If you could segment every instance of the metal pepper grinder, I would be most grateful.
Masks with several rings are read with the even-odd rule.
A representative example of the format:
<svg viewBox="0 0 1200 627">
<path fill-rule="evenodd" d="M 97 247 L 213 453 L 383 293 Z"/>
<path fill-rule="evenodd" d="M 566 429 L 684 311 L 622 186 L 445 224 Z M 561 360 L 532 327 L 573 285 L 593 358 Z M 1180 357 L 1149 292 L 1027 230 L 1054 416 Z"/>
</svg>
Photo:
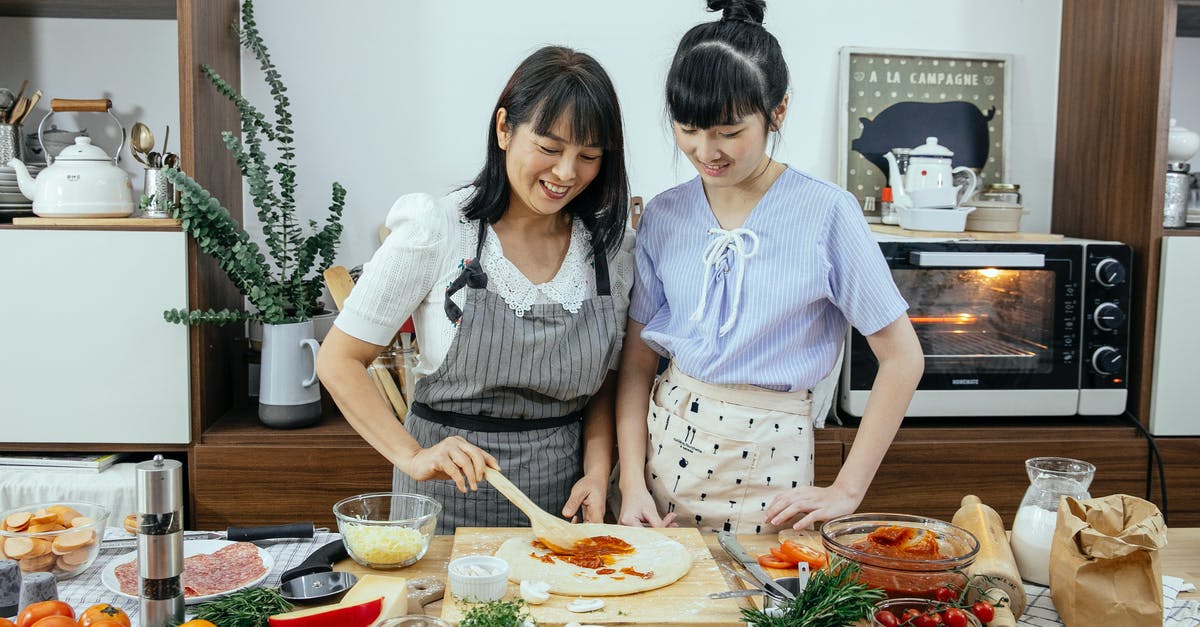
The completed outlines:
<svg viewBox="0 0 1200 627">
<path fill-rule="evenodd" d="M 156 454 L 151 461 L 142 462 L 136 465 L 138 509 L 138 558 L 140 621 L 145 627 L 162 627 L 183 622 L 185 605 L 181 577 L 183 570 L 183 519 L 182 464 L 175 460 L 167 460 Z"/>
</svg>

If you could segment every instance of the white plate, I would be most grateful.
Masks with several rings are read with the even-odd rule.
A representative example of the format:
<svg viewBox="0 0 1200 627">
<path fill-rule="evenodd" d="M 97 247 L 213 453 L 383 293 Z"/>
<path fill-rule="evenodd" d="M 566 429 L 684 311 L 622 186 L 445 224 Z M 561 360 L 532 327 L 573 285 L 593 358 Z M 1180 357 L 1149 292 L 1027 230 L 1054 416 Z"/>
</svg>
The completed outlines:
<svg viewBox="0 0 1200 627">
<path fill-rule="evenodd" d="M 274 566 L 273 558 L 263 548 L 255 546 L 266 570 L 261 577 L 229 590 L 213 594 L 186 598 L 184 602 L 188 605 L 208 601 L 236 591 L 256 586 L 266 579 L 267 575 L 271 572 Z M 105 566 L 101 574 L 102 584 L 112 592 L 128 599 L 138 600 L 137 596 L 129 595 L 121 591 L 120 584 L 115 574 L 116 568 L 121 565 L 136 560 L 138 552 L 134 551 L 126 555 L 116 558 Z M 183 543 L 184 549 L 184 558 L 199 554 L 210 554 L 235 543 L 223 540 L 188 540 Z"/>
<path fill-rule="evenodd" d="M 32 201 L 25 201 L 27 202 L 11 203 L 0 202 L 0 208 L 17 209 L 31 209 L 32 205 Z"/>
<path fill-rule="evenodd" d="M 0 203 L 23 204 L 32 204 L 32 202 L 25 198 L 22 194 L 6 192 L 4 190 L 0 190 Z"/>
</svg>

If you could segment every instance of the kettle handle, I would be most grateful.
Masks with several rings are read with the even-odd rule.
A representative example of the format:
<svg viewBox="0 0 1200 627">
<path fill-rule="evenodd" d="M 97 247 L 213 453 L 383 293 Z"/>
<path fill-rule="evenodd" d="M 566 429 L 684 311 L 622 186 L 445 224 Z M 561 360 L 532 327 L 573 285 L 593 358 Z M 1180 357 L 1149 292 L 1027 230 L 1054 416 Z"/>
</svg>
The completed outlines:
<svg viewBox="0 0 1200 627">
<path fill-rule="evenodd" d="M 53 98 L 50 110 L 42 119 L 38 126 L 38 140 L 43 149 L 43 153 L 47 166 L 52 164 L 54 159 L 44 147 L 44 125 L 55 112 L 87 112 L 108 113 L 121 130 L 121 141 L 113 157 L 114 165 L 119 165 L 120 156 L 126 141 L 126 131 L 120 120 L 112 112 L 112 104 L 110 99 L 71 99 Z"/>
</svg>

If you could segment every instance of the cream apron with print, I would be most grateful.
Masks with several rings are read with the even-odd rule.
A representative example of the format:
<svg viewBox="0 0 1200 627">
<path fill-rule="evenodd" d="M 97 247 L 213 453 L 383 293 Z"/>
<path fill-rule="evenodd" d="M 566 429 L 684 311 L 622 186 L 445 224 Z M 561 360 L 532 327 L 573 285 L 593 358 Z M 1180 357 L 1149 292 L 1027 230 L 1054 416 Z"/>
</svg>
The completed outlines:
<svg viewBox="0 0 1200 627">
<path fill-rule="evenodd" d="M 814 438 L 811 417 L 811 396 L 809 392 L 779 392 L 748 385 L 714 385 L 686 376 L 672 363 L 651 390 L 648 417 L 647 485 L 660 514 L 675 513 L 678 524 L 708 531 L 731 531 L 735 533 L 773 533 L 781 528 L 766 524 L 764 511 L 773 498 L 784 491 L 813 484 Z"/>
<path fill-rule="evenodd" d="M 448 318 L 459 326 L 442 366 L 416 382 L 414 400 L 405 426 L 422 447 L 429 447 L 450 436 L 459 435 L 496 457 L 507 477 L 541 507 L 552 514 L 560 512 L 582 472 L 583 412 L 591 396 L 599 389 L 616 357 L 616 339 L 620 326 L 610 289 L 607 259 L 603 245 L 593 243 L 597 296 L 584 301 L 576 314 L 557 304 L 535 304 L 521 318 L 513 313 L 501 296 L 486 289 L 488 279 L 480 264 L 487 223 L 481 220 L 476 254 L 447 290 L 444 307 Z M 393 474 L 393 490 L 428 495 L 444 505 L 436 527 L 439 534 L 453 533 L 457 526 L 529 526 L 529 520 L 489 483 L 480 483 L 478 492 L 460 493 L 451 480 L 416 481 L 397 469 Z M 468 287 L 462 310 L 451 299 L 453 293 Z"/>
</svg>

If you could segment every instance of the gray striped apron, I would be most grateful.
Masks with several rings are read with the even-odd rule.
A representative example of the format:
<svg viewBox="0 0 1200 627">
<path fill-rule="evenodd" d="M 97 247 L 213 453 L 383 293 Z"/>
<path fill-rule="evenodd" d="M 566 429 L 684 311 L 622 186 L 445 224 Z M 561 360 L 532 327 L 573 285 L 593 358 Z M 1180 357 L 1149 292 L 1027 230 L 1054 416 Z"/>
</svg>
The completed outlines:
<svg viewBox="0 0 1200 627">
<path fill-rule="evenodd" d="M 620 328 L 610 288 L 607 257 L 601 243 L 592 249 L 598 296 L 584 301 L 578 313 L 571 313 L 558 304 L 535 304 L 521 317 L 515 316 L 501 296 L 486 289 L 487 277 L 480 263 L 487 223 L 481 219 L 475 258 L 464 263 L 464 270 L 446 290 L 445 314 L 459 326 L 442 366 L 416 383 L 413 404 L 404 425 L 422 447 L 429 447 L 450 436 L 459 435 L 496 457 L 507 477 L 543 509 L 553 514 L 560 512 L 582 472 L 583 412 L 617 358 L 616 339 Z M 488 483 L 481 483 L 478 491 L 461 494 L 451 480 L 416 481 L 399 470 L 394 470 L 393 490 L 428 495 L 444 505 L 437 527 L 438 534 L 453 533 L 457 526 L 530 526 L 528 519 Z M 469 287 L 462 310 L 450 298 L 461 288 Z"/>
</svg>

